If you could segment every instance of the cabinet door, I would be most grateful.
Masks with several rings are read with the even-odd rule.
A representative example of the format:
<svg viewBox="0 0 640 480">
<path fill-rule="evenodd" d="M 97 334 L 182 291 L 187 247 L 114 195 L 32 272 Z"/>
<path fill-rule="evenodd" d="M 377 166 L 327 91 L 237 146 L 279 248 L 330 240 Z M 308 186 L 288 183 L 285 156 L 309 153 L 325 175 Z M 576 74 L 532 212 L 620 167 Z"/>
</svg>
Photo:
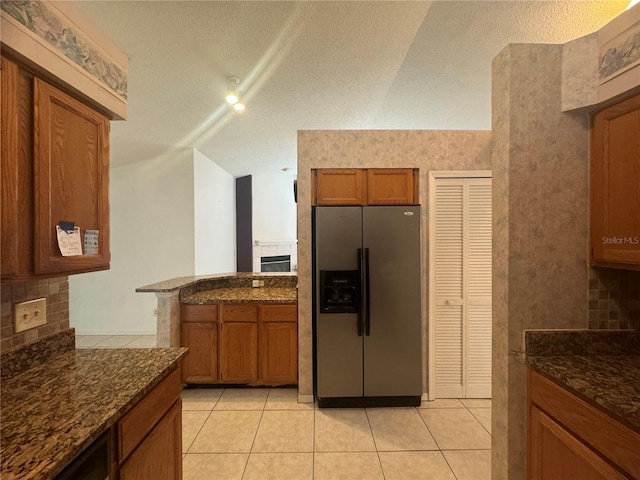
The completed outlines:
<svg viewBox="0 0 640 480">
<path fill-rule="evenodd" d="M 640 269 L 640 94 L 600 111 L 594 116 L 592 132 L 591 167 L 590 202 L 590 260 L 592 265 L 617 266 L 621 268 Z"/>
<path fill-rule="evenodd" d="M 216 383 L 218 380 L 217 352 L 218 342 L 218 322 L 205 322 L 201 323 L 191 322 L 183 322 L 181 325 L 181 346 L 189 348 L 189 352 L 182 362 L 182 381 L 185 383 Z"/>
<path fill-rule="evenodd" d="M 0 187 L 1 203 L 0 226 L 1 272 L 2 278 L 14 278 L 31 275 L 33 271 L 33 149 L 33 76 L 5 57 L 2 57 L 1 79 L 0 134 L 1 165 L 0 170 L 1 178 Z"/>
<path fill-rule="evenodd" d="M 601 457 L 536 407 L 531 405 L 530 409 L 529 442 L 529 480 L 623 480 L 628 478 L 622 475 Z"/>
<path fill-rule="evenodd" d="M 367 170 L 367 204 L 372 205 L 409 205 L 415 203 L 414 194 L 414 180 L 413 169 L 371 169 Z"/>
<path fill-rule="evenodd" d="M 260 325 L 259 348 L 260 377 L 261 383 L 273 385 L 282 384 L 297 384 L 297 345 L 298 341 L 297 330 L 297 322 L 276 322 L 262 322 Z"/>
<path fill-rule="evenodd" d="M 120 470 L 120 480 L 182 480 L 182 436 L 181 413 L 181 403 L 179 399 L 153 429 L 149 435 L 137 448 L 123 465 Z"/>
<path fill-rule="evenodd" d="M 109 170 L 109 123 L 106 117 L 36 77 L 34 81 L 34 175 L 35 197 L 35 231 L 34 270 L 36 274 L 55 274 L 107 269 L 110 261 L 109 238 L 108 176 Z M 56 227 L 61 220 L 74 222 L 84 236 L 86 229 L 99 230 L 99 245 L 97 254 L 62 257 L 57 242 Z"/>
<path fill-rule="evenodd" d="M 320 169 L 316 171 L 316 193 L 318 205 L 363 205 L 365 198 L 364 170 L 358 169 Z"/>
<path fill-rule="evenodd" d="M 257 381 L 257 323 L 247 322 L 225 322 L 221 323 L 219 348 L 220 356 L 220 381 L 228 383 L 249 383 Z"/>
</svg>

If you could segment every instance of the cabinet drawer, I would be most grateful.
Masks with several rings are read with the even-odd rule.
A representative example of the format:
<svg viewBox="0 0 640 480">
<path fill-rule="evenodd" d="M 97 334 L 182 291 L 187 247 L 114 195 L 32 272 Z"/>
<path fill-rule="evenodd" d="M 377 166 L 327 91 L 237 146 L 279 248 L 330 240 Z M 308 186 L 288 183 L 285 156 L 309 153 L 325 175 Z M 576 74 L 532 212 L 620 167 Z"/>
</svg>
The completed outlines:
<svg viewBox="0 0 640 480">
<path fill-rule="evenodd" d="M 636 433 L 538 373 L 530 370 L 529 377 L 530 401 L 563 426 L 615 464 L 623 471 L 631 474 L 633 478 L 640 478 L 640 464 L 638 460 L 638 453 L 640 449 L 640 436 Z"/>
<path fill-rule="evenodd" d="M 261 313 L 260 317 L 261 321 L 297 321 L 297 304 L 288 304 L 284 305 L 263 305 L 261 309 Z"/>
<path fill-rule="evenodd" d="M 118 423 L 118 454 L 119 462 L 122 463 L 153 428 L 180 396 L 181 387 L 180 370 L 178 367 L 171 373 L 145 397 Z"/>
<path fill-rule="evenodd" d="M 218 305 L 216 304 L 197 305 L 191 304 L 181 304 L 181 309 L 180 318 L 182 322 L 217 322 L 218 318 Z"/>
<path fill-rule="evenodd" d="M 234 304 L 223 304 L 221 307 L 221 313 L 220 313 L 222 322 L 257 322 L 258 316 L 258 305 Z"/>
</svg>

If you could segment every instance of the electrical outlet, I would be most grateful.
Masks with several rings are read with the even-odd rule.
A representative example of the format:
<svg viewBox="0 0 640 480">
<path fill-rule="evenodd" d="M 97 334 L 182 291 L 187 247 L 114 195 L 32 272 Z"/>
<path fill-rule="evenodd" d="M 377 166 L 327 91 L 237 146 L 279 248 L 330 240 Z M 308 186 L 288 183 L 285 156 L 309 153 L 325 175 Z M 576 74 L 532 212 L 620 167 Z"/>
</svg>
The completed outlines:
<svg viewBox="0 0 640 480">
<path fill-rule="evenodd" d="M 252 287 L 256 288 L 259 287 L 260 287 L 260 280 L 252 280 Z"/>
<path fill-rule="evenodd" d="M 43 298 L 16 304 L 14 306 L 14 321 L 15 333 L 17 333 L 37 327 L 46 324 L 46 298 Z"/>
<path fill-rule="evenodd" d="M 156 318 L 158 315 L 158 310 L 159 309 L 155 308 L 153 310 L 153 314 Z"/>
</svg>

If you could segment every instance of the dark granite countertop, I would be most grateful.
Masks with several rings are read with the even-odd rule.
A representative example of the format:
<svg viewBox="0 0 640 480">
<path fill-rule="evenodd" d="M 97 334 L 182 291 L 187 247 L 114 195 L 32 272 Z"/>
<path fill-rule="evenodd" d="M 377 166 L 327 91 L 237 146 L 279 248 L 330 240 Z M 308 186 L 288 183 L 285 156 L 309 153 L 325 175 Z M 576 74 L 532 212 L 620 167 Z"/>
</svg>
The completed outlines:
<svg viewBox="0 0 640 480">
<path fill-rule="evenodd" d="M 559 385 L 567 389 L 640 434 L 640 355 L 563 355 L 559 356 L 528 356 L 529 363 L 534 369 Z"/>
<path fill-rule="evenodd" d="M 632 331 L 612 331 L 570 330 L 560 331 L 525 331 L 525 349 L 529 365 L 537 371 L 557 384 L 565 388 L 633 430 L 640 434 L 640 332 Z"/>
<path fill-rule="evenodd" d="M 205 275 L 178 277 L 136 288 L 136 292 L 157 292 L 168 293 L 195 286 L 199 284 L 211 284 L 211 286 L 230 286 L 235 283 L 247 283 L 249 287 L 253 279 L 261 279 L 269 283 L 281 283 L 288 286 L 294 286 L 297 282 L 297 273 L 267 272 L 256 273 L 248 272 L 235 272 L 233 273 L 225 273 Z"/>
<path fill-rule="evenodd" d="M 161 349 L 86 349 L 67 352 L 44 364 L 32 368 L 2 382 L 1 389 L 0 477 L 4 480 L 48 480 L 53 478 L 72 460 L 128 411 L 173 369 L 186 352 L 184 348 L 165 348 Z"/>
<path fill-rule="evenodd" d="M 180 302 L 190 304 L 202 304 L 222 302 L 242 302 L 265 303 L 297 303 L 297 288 L 275 287 L 262 287 L 256 288 L 248 287 L 238 287 L 236 288 L 218 288 L 210 290 L 201 291 L 182 297 Z"/>
</svg>

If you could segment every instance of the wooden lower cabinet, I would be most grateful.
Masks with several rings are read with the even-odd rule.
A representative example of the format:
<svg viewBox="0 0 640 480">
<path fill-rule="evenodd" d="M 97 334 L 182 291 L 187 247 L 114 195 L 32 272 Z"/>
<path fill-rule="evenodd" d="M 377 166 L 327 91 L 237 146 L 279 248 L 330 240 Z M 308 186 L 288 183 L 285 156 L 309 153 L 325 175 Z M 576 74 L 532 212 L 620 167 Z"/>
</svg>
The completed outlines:
<svg viewBox="0 0 640 480">
<path fill-rule="evenodd" d="M 236 302 L 230 303 L 199 305 L 185 304 L 181 305 L 181 346 L 189 348 L 189 352 L 182 364 L 183 372 L 182 381 L 188 384 L 218 384 L 284 385 L 297 384 L 298 357 L 297 304 L 261 304 Z"/>
<path fill-rule="evenodd" d="M 640 435 L 530 368 L 528 382 L 529 409 L 528 450 L 528 480 L 605 480 L 640 479 Z"/>
<path fill-rule="evenodd" d="M 189 348 L 189 352 L 187 356 L 183 361 L 182 378 L 184 383 L 212 383 L 218 381 L 218 322 L 184 322 L 181 326 L 181 345 Z"/>
<path fill-rule="evenodd" d="M 175 448 L 181 445 L 182 428 L 181 421 L 181 403 L 179 399 L 154 428 L 149 435 L 138 447 L 120 469 L 120 480 L 177 480 L 182 478 L 181 449 Z"/>
<path fill-rule="evenodd" d="M 260 377 L 261 381 L 267 384 L 290 384 L 297 383 L 297 344 L 298 340 L 297 329 L 297 323 L 291 322 L 265 322 L 260 325 L 260 332 L 259 357 L 261 366 Z"/>
<path fill-rule="evenodd" d="M 563 427 L 534 406 L 530 412 L 530 471 L 529 480 L 595 480 L 616 479 L 623 480 L 628 478 L 622 475 L 601 457 Z"/>
<path fill-rule="evenodd" d="M 182 383 L 215 383 L 219 381 L 218 370 L 218 331 L 219 327 L 218 316 L 218 305 L 201 305 L 181 304 L 181 340 L 180 345 L 190 350 L 182 362 Z"/>
<path fill-rule="evenodd" d="M 257 324 L 248 322 L 222 322 L 220 332 L 219 355 L 220 353 L 220 381 L 227 383 L 252 383 L 257 381 L 258 375 L 257 341 Z"/>
<path fill-rule="evenodd" d="M 262 383 L 274 385 L 281 384 L 297 384 L 298 361 L 297 304 L 287 305 L 263 305 L 260 314 L 259 349 L 260 379 Z"/>
<path fill-rule="evenodd" d="M 180 367 L 172 372 L 116 424 L 116 454 L 120 480 L 182 480 L 182 429 L 181 416 L 182 406 L 180 395 L 182 386 Z"/>
</svg>

